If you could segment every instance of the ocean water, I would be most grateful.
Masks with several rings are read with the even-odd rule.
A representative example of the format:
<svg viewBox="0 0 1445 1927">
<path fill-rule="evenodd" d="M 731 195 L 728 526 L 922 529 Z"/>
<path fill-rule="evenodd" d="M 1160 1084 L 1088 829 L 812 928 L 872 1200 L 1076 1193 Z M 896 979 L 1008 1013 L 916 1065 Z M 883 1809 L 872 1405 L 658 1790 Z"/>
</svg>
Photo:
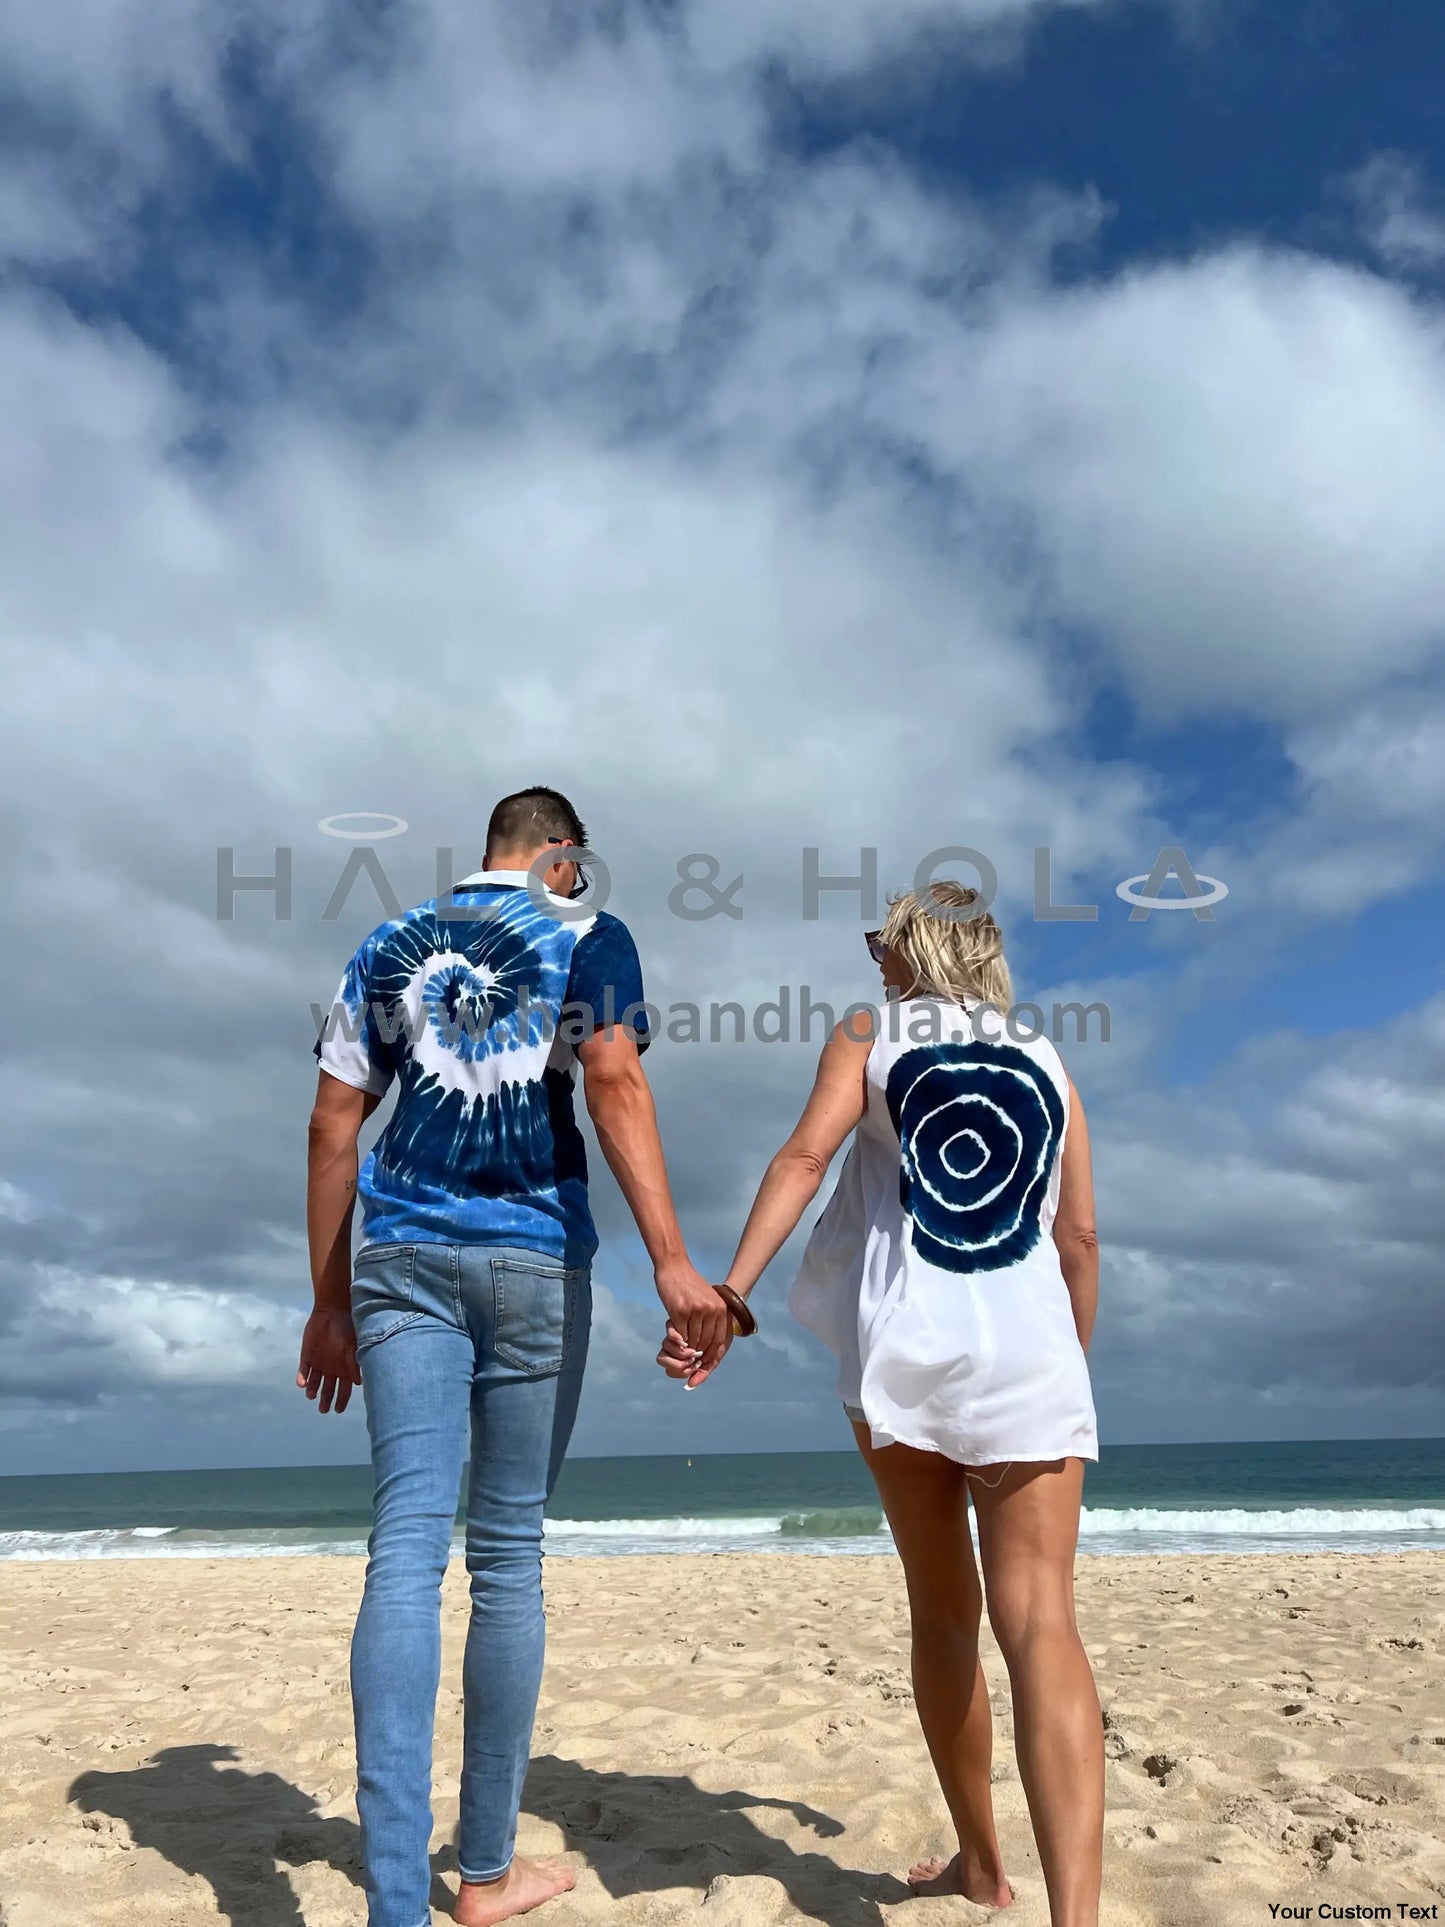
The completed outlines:
<svg viewBox="0 0 1445 1927">
<path fill-rule="evenodd" d="M 1106 1554 L 1307 1549 L 1374 1551 L 1445 1546 L 1445 1439 L 1112 1446 L 1087 1473 L 1080 1550 Z M 854 1452 L 575 1459 L 565 1466 L 548 1516 L 547 1550 L 558 1556 L 742 1550 L 821 1554 L 891 1552 L 891 1543 L 867 1470 Z M 0 1477 L 0 1558 L 364 1554 L 372 1490 L 369 1466 Z"/>
</svg>

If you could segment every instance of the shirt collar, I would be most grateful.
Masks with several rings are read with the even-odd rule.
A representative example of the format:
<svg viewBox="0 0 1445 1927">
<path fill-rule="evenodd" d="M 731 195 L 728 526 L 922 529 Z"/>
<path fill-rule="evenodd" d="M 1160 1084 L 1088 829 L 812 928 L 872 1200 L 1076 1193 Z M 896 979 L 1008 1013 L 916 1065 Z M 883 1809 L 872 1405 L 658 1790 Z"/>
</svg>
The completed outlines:
<svg viewBox="0 0 1445 1927">
<path fill-rule="evenodd" d="M 454 890 L 473 889 L 493 886 L 526 887 L 529 873 L 525 870 L 499 869 L 495 870 L 483 869 L 472 874 L 453 886 Z"/>
<path fill-rule="evenodd" d="M 467 877 L 452 886 L 452 893 L 493 887 L 526 889 L 531 879 L 530 873 L 526 870 L 498 869 L 493 870 L 483 869 Z M 546 899 L 551 902 L 570 905 L 569 901 L 543 886 L 543 892 Z"/>
</svg>

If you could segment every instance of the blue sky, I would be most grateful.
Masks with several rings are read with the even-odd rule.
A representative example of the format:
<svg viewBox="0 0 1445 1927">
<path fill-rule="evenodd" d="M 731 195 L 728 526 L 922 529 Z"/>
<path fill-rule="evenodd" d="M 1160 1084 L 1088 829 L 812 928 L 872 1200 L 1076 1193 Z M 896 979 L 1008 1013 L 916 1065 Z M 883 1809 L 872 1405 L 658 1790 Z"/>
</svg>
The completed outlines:
<svg viewBox="0 0 1445 1927">
<path fill-rule="evenodd" d="M 1359 0 L 1274 7 L 1250 3 L 1198 8 L 1192 31 L 1175 10 L 1138 1 L 1109 8 L 1058 8 L 1036 23 L 1023 58 L 979 73 L 960 62 L 904 80 L 905 113 L 892 93 L 871 113 L 850 85 L 805 100 L 796 138 L 805 152 L 852 141 L 864 127 L 944 182 L 960 179 L 995 192 L 1047 183 L 1097 191 L 1114 211 L 1100 256 L 1110 269 L 1148 255 L 1180 256 L 1240 235 L 1329 246 L 1347 257 L 1367 254 L 1353 222 L 1341 218 L 1335 185 L 1375 154 L 1396 150 L 1431 170 L 1440 158 L 1441 138 L 1433 77 L 1442 51 L 1440 18 L 1423 0 L 1408 0 L 1384 14 Z"/>
<path fill-rule="evenodd" d="M 5 914 L 15 988 L 0 1185 L 0 1433 L 14 1470 L 359 1458 L 360 1425 L 321 1426 L 286 1385 L 306 1289 L 301 1224 L 308 1013 L 375 916 L 361 890 L 334 923 L 319 915 L 346 852 L 316 827 L 337 810 L 396 811 L 412 827 L 382 850 L 400 895 L 430 895 L 438 843 L 472 861 L 493 796 L 531 779 L 571 790 L 605 851 L 658 1001 L 765 998 L 784 982 L 845 1003 L 869 988 L 856 904 L 800 918 L 801 848 L 842 872 L 868 844 L 893 888 L 929 848 L 967 843 L 995 862 L 1015 975 L 1029 996 L 1107 1000 L 1112 1040 L 1065 1051 L 1093 1120 L 1106 1265 L 1095 1374 L 1105 1441 L 1445 1431 L 1439 1316 L 1442 822 L 1445 818 L 1445 164 L 1435 99 L 1442 28 L 1428 7 L 1249 0 L 708 0 L 516 9 L 433 0 L 368 16 L 325 0 L 103 0 L 84 22 L 33 12 L 1 26 L 0 254 L 7 752 L 0 775 L 14 876 Z M 578 1442 L 588 1452 L 844 1444 L 826 1360 L 785 1319 L 786 1258 L 763 1287 L 764 1341 L 686 1402 L 653 1375 L 657 1315 L 637 1244 L 603 1172 L 598 1341 Z M 657 1050 L 651 1062 L 682 1214 L 700 1263 L 722 1269 L 757 1177 L 807 1092 L 810 1050 L 758 1044 Z M 1212 924 L 1170 913 L 1132 924 L 1114 888 L 1175 843 L 1230 889 Z M 666 911 L 678 859 L 695 849 L 746 875 L 742 923 L 681 924 Z M 278 923 L 259 897 L 214 920 L 215 848 L 264 871 L 277 844 L 296 850 L 298 914 Z M 1031 920 L 1033 850 L 1052 849 L 1056 899 L 1098 903 L 1093 924 Z M 38 1019 L 73 982 L 107 997 L 104 1022 Z"/>
</svg>

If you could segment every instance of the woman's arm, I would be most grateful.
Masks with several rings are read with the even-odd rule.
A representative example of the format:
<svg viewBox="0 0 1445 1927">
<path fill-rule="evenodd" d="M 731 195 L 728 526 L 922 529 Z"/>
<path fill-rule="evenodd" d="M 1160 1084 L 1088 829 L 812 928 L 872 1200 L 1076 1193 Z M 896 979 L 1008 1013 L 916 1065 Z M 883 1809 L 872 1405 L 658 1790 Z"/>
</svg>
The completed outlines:
<svg viewBox="0 0 1445 1927">
<path fill-rule="evenodd" d="M 767 1168 L 745 1226 L 726 1281 L 745 1298 L 796 1227 L 805 1209 L 815 1196 L 838 1149 L 862 1119 L 866 1100 L 864 1071 L 872 1040 L 871 1034 L 861 1038 L 840 1023 L 823 1048 L 813 1089 L 797 1126 Z"/>
<path fill-rule="evenodd" d="M 1060 1198 L 1052 1230 L 1081 1346 L 1087 1352 L 1095 1320 L 1098 1300 L 1099 1262 L 1088 1129 L 1084 1108 L 1070 1079 L 1070 1113 L 1062 1156 Z"/>
<path fill-rule="evenodd" d="M 864 1070 L 873 1039 L 872 1030 L 862 1036 L 840 1023 L 825 1044 L 810 1097 L 796 1128 L 768 1166 L 749 1215 L 726 1281 L 745 1298 L 795 1228 L 822 1181 L 834 1155 L 862 1117 L 866 1099 Z M 684 1378 L 692 1390 L 710 1374 L 711 1364 L 702 1364 L 670 1324 L 658 1361 L 671 1377 Z"/>
</svg>

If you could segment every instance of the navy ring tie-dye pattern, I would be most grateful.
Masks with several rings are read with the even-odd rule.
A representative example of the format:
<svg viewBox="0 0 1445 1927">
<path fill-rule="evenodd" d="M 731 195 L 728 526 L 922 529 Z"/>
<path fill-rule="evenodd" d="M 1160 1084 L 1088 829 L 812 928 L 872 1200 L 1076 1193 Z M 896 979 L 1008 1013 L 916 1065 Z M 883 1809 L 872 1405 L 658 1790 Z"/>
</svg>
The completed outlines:
<svg viewBox="0 0 1445 1927">
<path fill-rule="evenodd" d="M 486 1242 L 531 1248 L 573 1266 L 589 1262 L 597 1245 L 587 1200 L 585 1148 L 572 1111 L 575 1056 L 567 1014 L 591 1011 L 599 1023 L 617 1018 L 644 1000 L 640 964 L 626 926 L 604 912 L 578 921 L 560 921 L 530 899 L 522 873 L 488 872 L 455 887 L 453 904 L 426 903 L 371 933 L 353 958 L 315 1051 L 324 1070 L 342 1081 L 378 1094 L 397 1084 L 395 1112 L 360 1174 L 365 1243 Z M 629 1024 L 641 1047 L 648 1041 L 645 1014 L 636 1009 Z"/>
<path fill-rule="evenodd" d="M 1018 1261 L 1039 1243 L 1042 1207 L 1064 1122 L 1063 1105 L 1050 1078 L 1026 1053 L 1010 1045 L 976 1042 L 915 1047 L 898 1058 L 888 1073 L 885 1098 L 902 1147 L 901 1203 L 913 1222 L 913 1243 L 921 1258 L 941 1269 L 963 1274 L 998 1270 Z"/>
</svg>

